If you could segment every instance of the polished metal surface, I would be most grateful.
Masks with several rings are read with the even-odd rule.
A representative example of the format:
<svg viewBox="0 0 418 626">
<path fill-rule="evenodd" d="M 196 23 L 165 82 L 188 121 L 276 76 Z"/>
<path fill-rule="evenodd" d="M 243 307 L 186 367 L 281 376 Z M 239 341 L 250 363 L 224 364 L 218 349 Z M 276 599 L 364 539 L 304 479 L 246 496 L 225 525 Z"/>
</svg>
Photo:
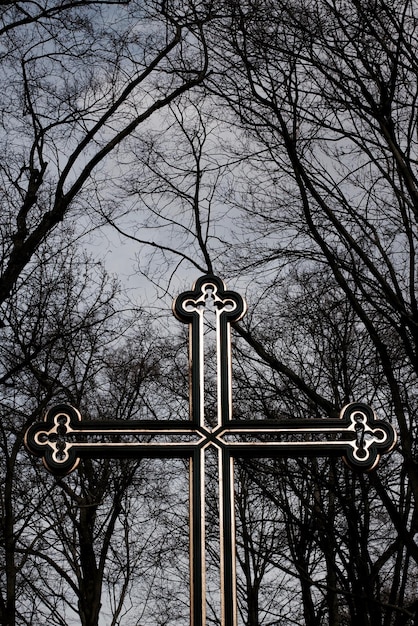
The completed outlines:
<svg viewBox="0 0 418 626">
<path fill-rule="evenodd" d="M 230 335 L 231 324 L 240 320 L 246 312 L 246 303 L 238 293 L 226 290 L 223 281 L 210 274 L 197 280 L 192 290 L 179 295 L 173 303 L 173 312 L 181 322 L 189 324 L 190 394 L 190 415 L 188 420 L 158 421 L 83 420 L 77 408 L 62 404 L 49 409 L 42 422 L 33 424 L 26 433 L 25 444 L 29 451 L 41 458 L 49 471 L 63 475 L 74 470 L 82 458 L 174 457 L 190 459 L 190 547 L 191 626 L 206 626 L 205 575 L 205 463 L 208 450 L 216 451 L 218 458 L 219 506 L 220 518 L 221 626 L 237 626 L 236 578 L 235 565 L 234 478 L 233 461 L 238 457 L 341 456 L 352 469 L 369 471 L 376 467 L 382 454 L 390 451 L 395 445 L 396 435 L 392 425 L 377 419 L 370 406 L 360 403 L 352 403 L 343 408 L 338 419 L 239 420 L 232 416 L 231 340 Z M 206 414 L 208 395 L 205 382 L 208 338 L 215 340 L 216 388 L 216 422 L 209 420 Z M 207 333 L 209 306 L 214 317 L 211 333 Z"/>
</svg>

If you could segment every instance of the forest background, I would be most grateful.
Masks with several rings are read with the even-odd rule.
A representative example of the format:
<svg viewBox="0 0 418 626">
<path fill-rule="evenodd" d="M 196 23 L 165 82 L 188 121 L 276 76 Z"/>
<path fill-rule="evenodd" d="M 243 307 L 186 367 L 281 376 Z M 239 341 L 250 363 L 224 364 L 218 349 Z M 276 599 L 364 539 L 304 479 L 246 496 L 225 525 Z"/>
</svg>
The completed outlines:
<svg viewBox="0 0 418 626">
<path fill-rule="evenodd" d="M 23 448 L 24 431 L 53 404 L 64 400 L 78 407 L 87 418 L 154 419 L 187 418 L 187 332 L 170 317 L 171 300 L 204 272 L 214 273 L 247 297 L 249 312 L 234 332 L 234 412 L 239 418 L 332 417 L 350 400 L 367 402 L 396 428 L 400 440 L 394 453 L 383 458 L 377 472 L 356 475 L 337 459 L 278 459 L 236 464 L 236 498 L 239 619 L 242 626 L 320 625 L 395 626 L 418 624 L 418 462 L 417 157 L 418 21 L 416 0 L 161 0 L 45 0 L 21 2 L 0 1 L 1 248 L 0 253 L 0 456 L 1 492 L 0 623 L 4 626 L 167 626 L 188 624 L 188 519 L 187 468 L 179 461 L 84 461 L 77 472 L 65 478 L 53 478 Z M 215 594 L 208 599 L 208 624 L 219 624 Z"/>
</svg>

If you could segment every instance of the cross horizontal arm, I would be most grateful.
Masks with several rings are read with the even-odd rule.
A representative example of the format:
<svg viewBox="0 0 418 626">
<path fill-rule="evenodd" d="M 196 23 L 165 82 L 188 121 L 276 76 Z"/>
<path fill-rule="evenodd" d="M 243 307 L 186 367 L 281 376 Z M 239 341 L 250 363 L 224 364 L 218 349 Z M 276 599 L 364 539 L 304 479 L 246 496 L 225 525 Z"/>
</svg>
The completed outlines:
<svg viewBox="0 0 418 626">
<path fill-rule="evenodd" d="M 377 465 L 381 454 L 392 449 L 396 441 L 396 435 L 391 425 L 375 418 L 375 414 L 369 406 L 361 403 L 352 403 L 343 409 L 339 419 L 289 419 L 273 421 L 261 420 L 231 420 L 213 430 L 191 421 L 173 420 L 167 422 L 155 420 L 128 421 L 114 420 L 83 420 L 78 410 L 68 405 L 57 405 L 48 411 L 43 422 L 35 424 L 26 433 L 25 444 L 32 453 L 42 457 L 47 468 L 54 473 L 63 474 L 73 471 L 82 457 L 151 457 L 155 456 L 190 457 L 194 450 L 212 445 L 229 450 L 231 456 L 311 456 L 340 455 L 351 467 L 368 471 Z"/>
</svg>

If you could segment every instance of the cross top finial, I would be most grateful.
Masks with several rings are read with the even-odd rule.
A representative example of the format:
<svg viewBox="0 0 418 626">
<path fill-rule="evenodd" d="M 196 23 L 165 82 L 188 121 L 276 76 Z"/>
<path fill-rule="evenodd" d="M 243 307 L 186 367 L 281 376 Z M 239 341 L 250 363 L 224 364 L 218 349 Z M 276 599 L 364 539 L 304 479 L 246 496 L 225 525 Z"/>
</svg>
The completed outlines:
<svg viewBox="0 0 418 626">
<path fill-rule="evenodd" d="M 227 318 L 229 323 L 237 322 L 243 317 L 247 310 L 247 306 L 243 297 L 235 291 L 226 290 L 224 282 L 219 278 L 213 275 L 209 274 L 199 278 L 194 284 L 192 290 L 184 292 L 175 298 L 173 305 L 173 313 L 181 322 L 190 323 L 194 316 L 199 315 L 198 307 L 206 305 L 208 300 L 212 297 L 215 307 Z"/>
<path fill-rule="evenodd" d="M 206 275 L 199 278 L 193 286 L 193 290 L 184 292 L 173 301 L 173 313 L 181 322 L 189 324 L 189 355 L 190 377 L 190 412 L 192 421 L 203 426 L 205 419 L 205 312 L 211 301 L 214 307 L 216 316 L 215 327 L 215 340 L 217 360 L 217 391 L 217 425 L 225 424 L 232 416 L 232 377 L 230 324 L 240 320 L 245 315 L 247 308 L 246 302 L 241 295 L 233 291 L 226 290 L 224 283 L 220 278 L 212 275 Z"/>
</svg>

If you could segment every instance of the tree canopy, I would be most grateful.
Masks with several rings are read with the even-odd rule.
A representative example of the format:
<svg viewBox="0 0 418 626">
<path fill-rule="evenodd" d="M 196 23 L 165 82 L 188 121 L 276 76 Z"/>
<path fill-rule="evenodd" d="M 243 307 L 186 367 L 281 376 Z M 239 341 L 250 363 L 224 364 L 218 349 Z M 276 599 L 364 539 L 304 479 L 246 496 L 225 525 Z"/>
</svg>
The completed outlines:
<svg viewBox="0 0 418 626">
<path fill-rule="evenodd" d="M 296 458 L 239 463 L 236 467 L 237 570 L 240 626 L 321 625 L 410 626 L 418 623 L 418 450 L 418 307 L 417 303 L 418 189 L 417 170 L 418 18 L 415 0 L 230 0 L 226 2 L 190 0 L 45 0 L 1 3 L 0 28 L 0 198 L 1 463 L 0 624 L 10 626 L 49 624 L 60 626 L 163 626 L 188 624 L 187 469 L 181 462 L 86 460 L 75 475 L 54 480 L 23 449 L 24 431 L 52 404 L 63 400 L 83 409 L 88 418 L 140 419 L 188 416 L 186 333 L 168 318 L 172 298 L 204 273 L 214 273 L 245 295 L 250 309 L 234 331 L 234 414 L 239 418 L 331 417 L 352 400 L 370 403 L 381 418 L 391 421 L 400 436 L 397 448 L 370 475 L 357 475 L 337 461 Z M 109 244 L 114 258 L 125 254 L 133 260 L 125 272 L 139 275 L 141 288 L 133 294 L 109 262 Z M 209 595 L 207 624 L 219 624 L 216 593 Z M 210 571 L 216 572 L 217 539 L 208 531 Z"/>
</svg>

